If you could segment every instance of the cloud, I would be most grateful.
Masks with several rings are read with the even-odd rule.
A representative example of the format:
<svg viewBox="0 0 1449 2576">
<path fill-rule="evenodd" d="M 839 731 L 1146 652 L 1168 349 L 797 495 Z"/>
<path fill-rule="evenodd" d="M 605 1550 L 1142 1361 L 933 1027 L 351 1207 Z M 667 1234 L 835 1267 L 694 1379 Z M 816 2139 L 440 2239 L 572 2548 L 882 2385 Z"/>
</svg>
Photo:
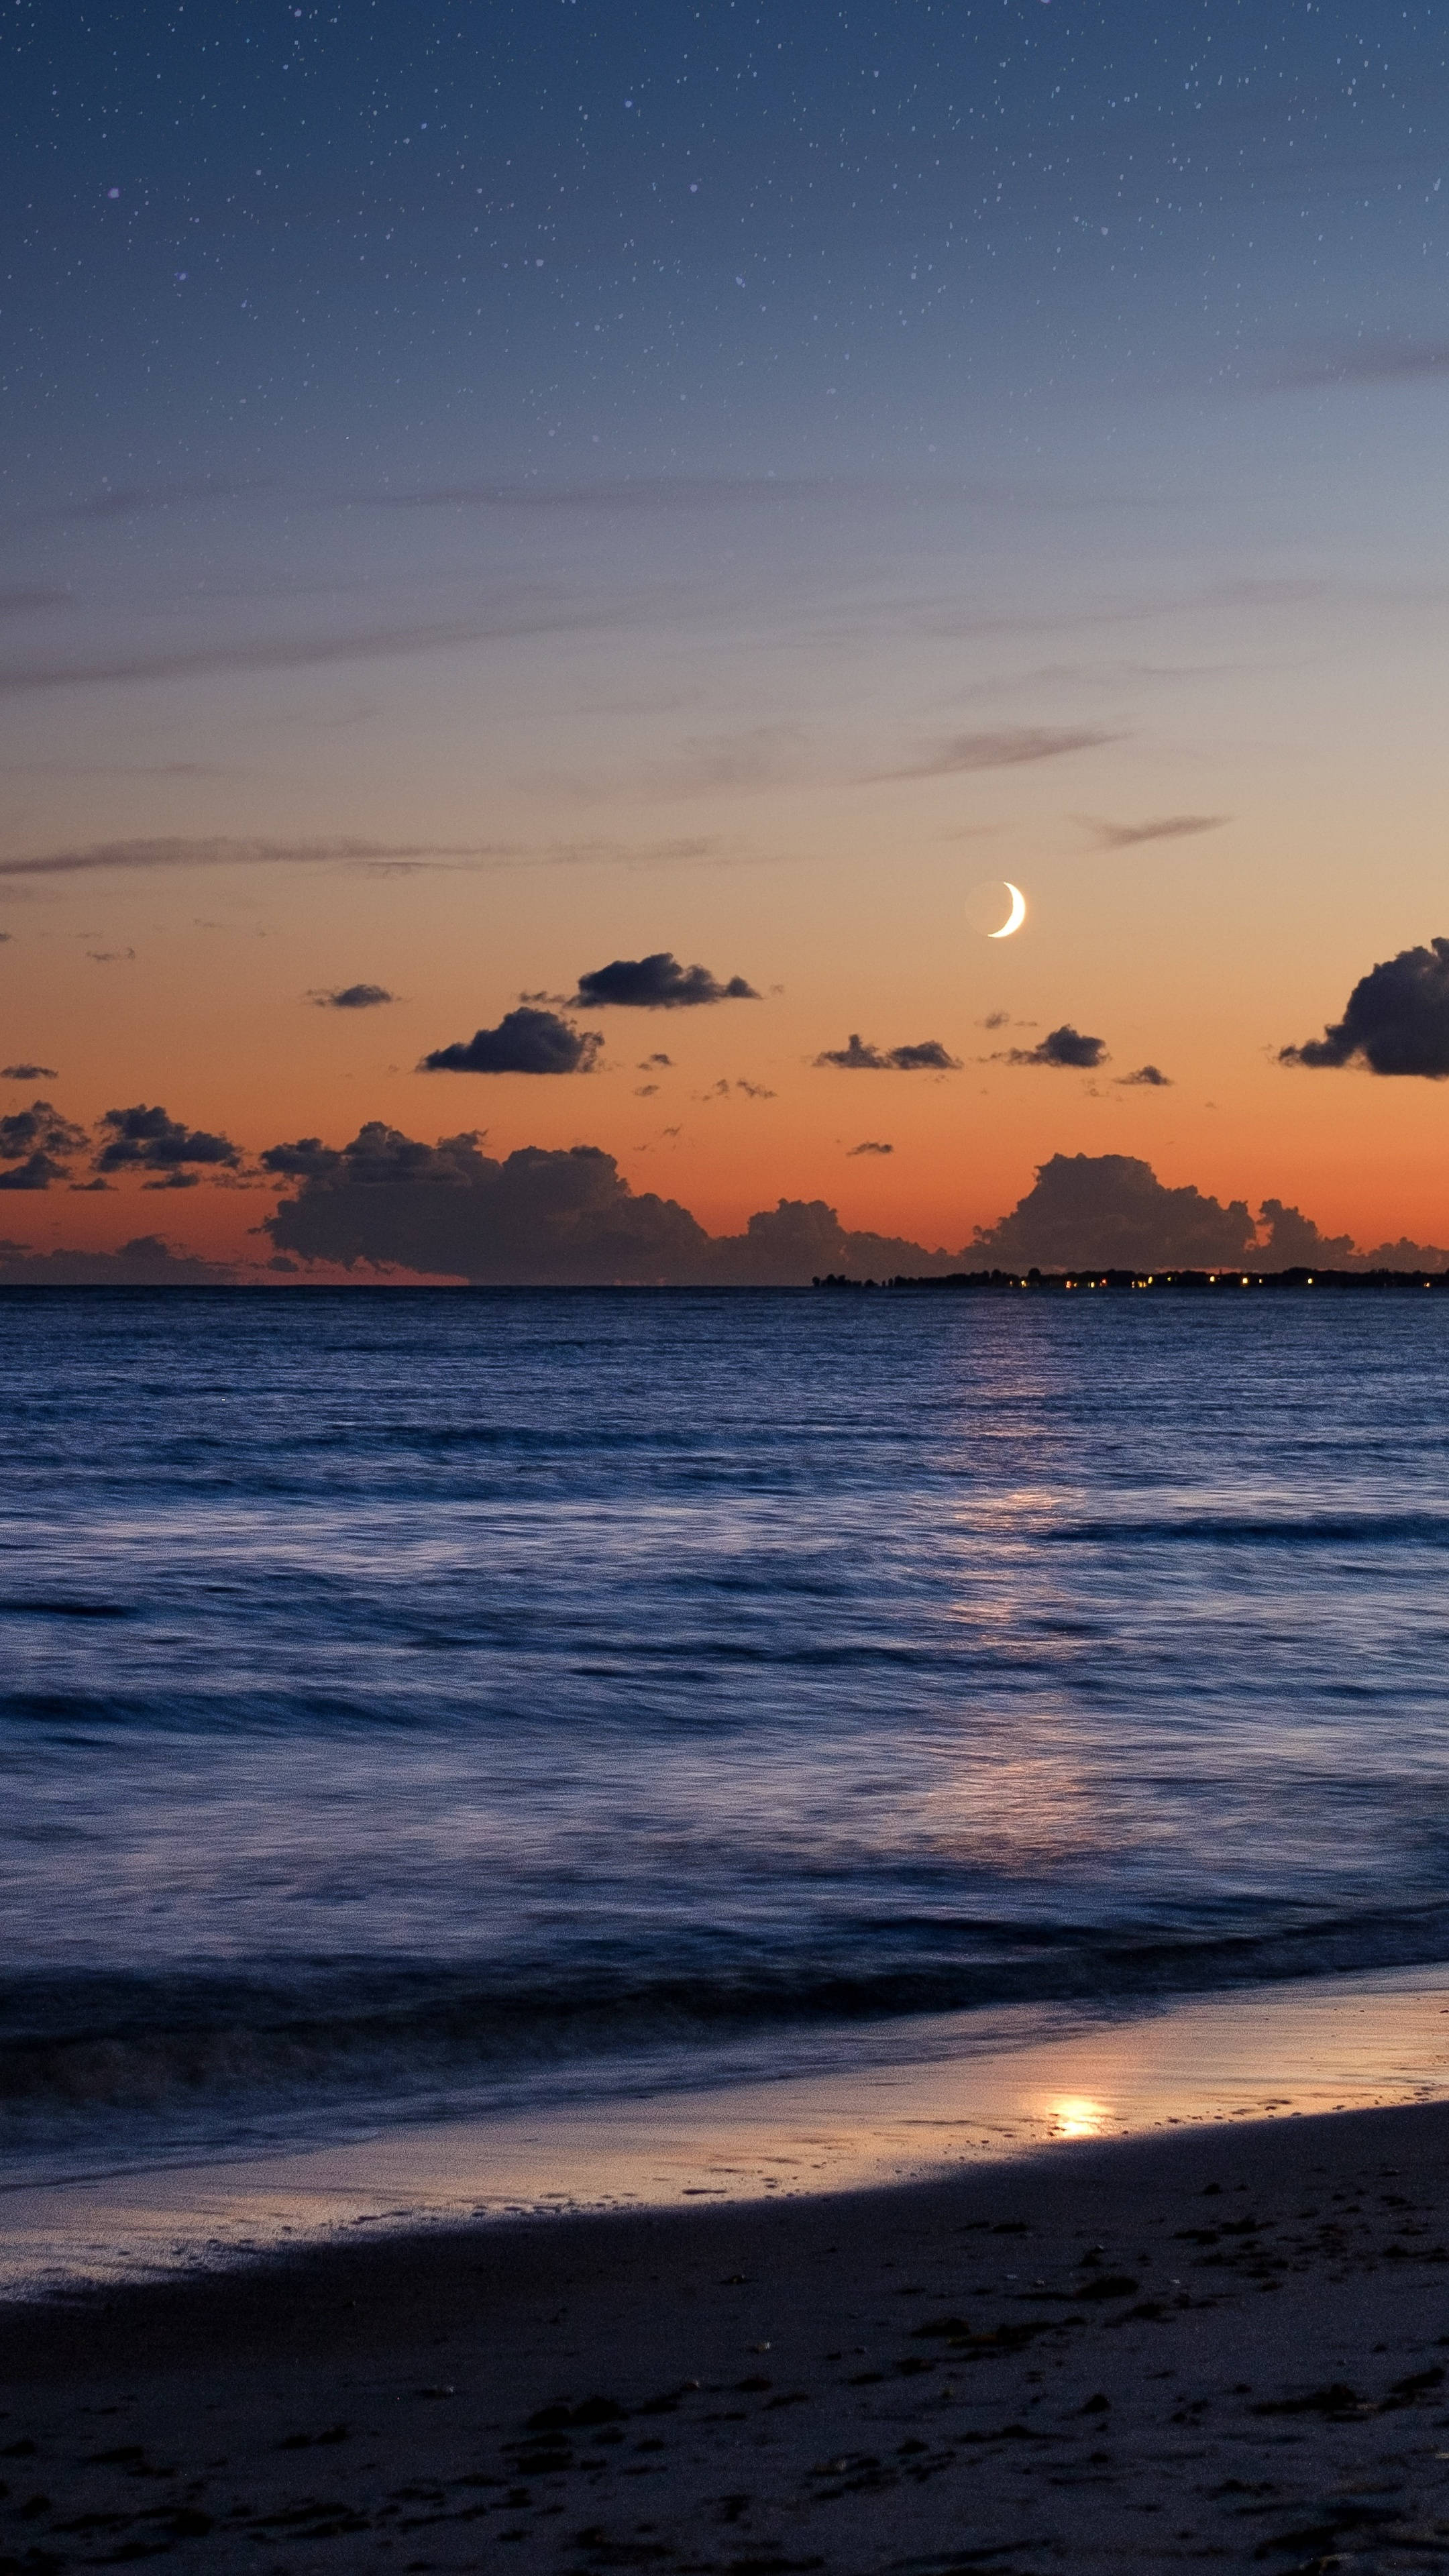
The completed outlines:
<svg viewBox="0 0 1449 2576">
<path fill-rule="evenodd" d="M 227 645 L 197 642 L 188 648 L 137 649 L 90 661 L 30 661 L 0 664 L 0 696 L 22 696 L 73 688 L 189 679 L 224 672 L 270 672 L 364 662 L 453 649 L 480 643 L 585 629 L 615 622 L 617 611 L 602 605 L 591 609 L 575 602 L 520 602 L 486 618 L 448 623 L 384 625 L 351 633 L 300 637 L 277 636 Z"/>
<path fill-rule="evenodd" d="M 339 1150 L 312 1137 L 267 1149 L 262 1165 L 297 1184 L 264 1223 L 278 1257 L 303 1264 L 314 1261 L 498 1285 L 632 1283 L 792 1285 L 832 1272 L 856 1277 L 935 1276 L 985 1267 L 1061 1269 L 1074 1265 L 1136 1269 L 1325 1266 L 1447 1267 L 1449 1254 L 1413 1244 L 1356 1254 L 1347 1237 L 1327 1238 L 1297 1210 L 1267 1199 L 1256 1225 L 1245 1202 L 1222 1203 L 1191 1186 L 1167 1187 L 1144 1161 L 1117 1155 L 1052 1156 L 1013 1212 L 957 1253 L 845 1228 L 824 1201 L 786 1201 L 752 1216 L 742 1234 L 711 1238 L 679 1202 L 634 1192 L 610 1155 L 590 1146 L 561 1151 L 526 1147 L 498 1161 L 485 1155 L 474 1132 L 424 1144 L 375 1121 Z M 854 1153 L 884 1153 L 890 1148 L 867 1142 Z"/>
<path fill-rule="evenodd" d="M 1365 341 L 1302 360 L 1285 369 L 1269 380 L 1275 389 L 1310 389 L 1352 384 L 1425 381 L 1449 375 L 1449 342 L 1381 338 Z"/>
<path fill-rule="evenodd" d="M 115 1252 L 92 1252 L 65 1248 L 38 1255 L 19 1243 L 0 1241 L 0 1284 L 51 1286 L 186 1286 L 227 1284 L 236 1276 L 230 1268 L 173 1250 L 160 1237 L 149 1235 L 134 1238 Z"/>
<path fill-rule="evenodd" d="M 802 1284 L 831 1269 L 873 1276 L 949 1270 L 953 1257 L 904 1240 L 847 1232 L 824 1202 L 786 1202 L 753 1216 L 742 1235 L 712 1239 L 678 1202 L 632 1191 L 609 1154 L 584 1145 L 564 1152 L 526 1147 L 497 1162 L 481 1152 L 475 1135 L 446 1138 L 429 1147 L 375 1121 L 339 1152 L 310 1139 L 269 1149 L 261 1159 L 270 1170 L 305 1168 L 297 1193 L 282 1200 L 264 1227 L 279 1253 L 289 1258 L 463 1278 L 483 1284 L 580 1284 L 663 1281 L 679 1284 Z"/>
<path fill-rule="evenodd" d="M 54 512 L 55 517 L 105 519 L 163 511 L 176 506 L 238 497 L 258 487 L 252 483 L 214 478 L 177 479 L 150 486 L 107 486 L 83 500 L 68 505 Z"/>
<path fill-rule="evenodd" d="M 656 765 L 650 774 L 656 791 L 675 797 L 720 790 L 754 789 L 777 782 L 798 757 L 804 738 L 800 728 L 788 722 L 755 727 L 737 734 L 693 738 L 685 743 L 681 758 Z"/>
<path fill-rule="evenodd" d="M 825 1203 L 781 1200 L 775 1209 L 752 1215 L 742 1236 L 717 1239 L 710 1248 L 714 1277 L 727 1284 L 799 1284 L 830 1273 L 884 1279 L 897 1275 L 943 1275 L 960 1266 L 960 1257 L 928 1249 L 908 1240 L 842 1229 L 836 1211 Z"/>
<path fill-rule="evenodd" d="M 1405 1236 L 1392 1243 L 1386 1242 L 1359 1255 L 1356 1265 L 1368 1269 L 1426 1270 L 1441 1271 L 1449 1267 L 1449 1251 L 1442 1247 L 1422 1245 Z"/>
<path fill-rule="evenodd" d="M 1349 1235 L 1326 1236 L 1312 1219 L 1277 1199 L 1269 1197 L 1260 1208 L 1258 1221 L 1263 1243 L 1256 1256 L 1257 1266 L 1275 1269 L 1301 1267 L 1314 1268 L 1424 1270 L 1438 1271 L 1449 1267 L 1449 1251 L 1404 1238 L 1360 1252 Z"/>
<path fill-rule="evenodd" d="M 326 1146 L 316 1137 L 277 1145 L 264 1151 L 260 1158 L 262 1168 L 283 1177 L 314 1178 L 323 1177 L 339 1168 L 342 1158 L 339 1150 Z M 476 1142 L 476 1136 L 466 1141 Z"/>
<path fill-rule="evenodd" d="M 633 1193 L 610 1156 L 588 1146 L 560 1152 L 526 1147 L 497 1162 L 483 1154 L 474 1135 L 445 1138 L 430 1148 L 374 1121 L 341 1151 L 329 1155 L 313 1141 L 271 1149 L 261 1158 L 269 1170 L 306 1159 L 313 1165 L 296 1197 L 283 1200 L 265 1226 L 277 1250 L 294 1256 L 507 1284 L 698 1278 L 707 1259 L 707 1239 L 690 1214 L 675 1202 Z"/>
<path fill-rule="evenodd" d="M 243 1159 L 237 1147 L 223 1135 L 188 1128 L 183 1121 L 173 1120 L 162 1106 L 137 1105 L 105 1111 L 98 1124 L 106 1139 L 95 1156 L 95 1169 L 103 1175 L 127 1170 L 162 1174 L 164 1187 L 192 1186 L 195 1182 L 185 1176 L 192 1166 L 237 1169 Z"/>
<path fill-rule="evenodd" d="M 1105 745 L 1122 738 L 1116 734 L 1086 727 L 1004 727 L 987 731 L 956 734 L 924 750 L 917 761 L 895 770 L 876 773 L 865 784 L 952 775 L 1027 764 Z"/>
<path fill-rule="evenodd" d="M 1328 1025 L 1323 1038 L 1280 1049 L 1278 1062 L 1312 1069 L 1339 1068 L 1356 1061 L 1380 1076 L 1416 1076 L 1436 1080 L 1449 1076 L 1449 938 L 1435 937 L 1428 947 L 1416 946 L 1374 966 L 1353 988 L 1340 1023 Z"/>
<path fill-rule="evenodd" d="M 1147 1162 L 1118 1155 L 1056 1155 L 1039 1168 L 1032 1188 L 997 1226 L 977 1231 L 973 1258 L 1016 1268 L 1060 1269 L 1073 1265 L 1134 1268 L 1227 1267 L 1243 1263 L 1254 1248 L 1255 1230 L 1245 1201 L 1224 1205 L 1191 1186 L 1172 1188 L 1161 1184 Z"/>
<path fill-rule="evenodd" d="M 46 1190 L 55 1183 L 68 1177 L 70 1167 L 42 1149 L 36 1149 L 22 1163 L 0 1175 L 0 1191 L 28 1192 Z"/>
<path fill-rule="evenodd" d="M 753 1099 L 774 1099 L 777 1095 L 772 1089 L 754 1083 L 743 1077 L 736 1077 L 735 1090 Z"/>
<path fill-rule="evenodd" d="M 1034 1049 L 1011 1049 L 1000 1059 L 1015 1065 L 1087 1070 L 1098 1069 L 1107 1059 L 1105 1040 L 1078 1032 L 1071 1024 L 1064 1024 L 1046 1035 Z"/>
<path fill-rule="evenodd" d="M 418 1070 L 486 1074 L 568 1074 L 589 1072 L 603 1043 L 602 1033 L 581 1031 L 553 1012 L 522 1006 L 506 1014 L 496 1029 L 479 1029 L 471 1040 L 442 1047 L 425 1056 Z"/>
<path fill-rule="evenodd" d="M 1133 825 L 1119 824 L 1086 816 L 1077 817 L 1104 848 L 1121 849 L 1161 840 L 1190 837 L 1224 827 L 1232 818 L 1222 815 L 1181 814 Z"/>
<path fill-rule="evenodd" d="M 136 952 L 132 946 L 124 950 L 108 951 L 88 951 L 87 955 L 92 962 L 104 964 L 118 962 L 135 962 Z"/>
<path fill-rule="evenodd" d="M 867 1156 L 892 1156 L 894 1149 L 891 1143 L 865 1140 L 848 1150 L 848 1158 Z"/>
<path fill-rule="evenodd" d="M 28 1082 L 39 1080 L 56 1080 L 60 1078 L 57 1069 L 23 1062 L 0 1067 L 0 1079 Z"/>
<path fill-rule="evenodd" d="M 452 859 L 475 860 L 493 855 L 487 845 L 398 844 L 343 837 L 315 842 L 274 842 L 219 837 L 206 839 L 141 839 L 97 844 L 0 861 L 0 878 L 14 879 L 114 872 L 148 873 L 242 866 L 298 867 L 330 864 L 405 865 Z"/>
<path fill-rule="evenodd" d="M 621 865 L 652 868 L 710 860 L 725 863 L 718 842 L 700 837 L 632 846 L 603 841 L 541 845 L 507 844 L 418 844 L 369 841 L 347 836 L 307 842 L 249 840 L 219 836 L 207 838 L 141 838 L 82 846 L 0 860 L 0 881 L 111 872 L 147 873 L 258 866 L 306 867 L 330 865 L 388 872 L 433 868 Z"/>
<path fill-rule="evenodd" d="M 951 1056 L 941 1042 L 934 1040 L 902 1045 L 883 1051 L 861 1039 L 858 1033 L 851 1033 L 846 1048 L 824 1051 L 814 1059 L 815 1066 L 854 1070 L 927 1070 L 944 1071 L 961 1069 L 960 1060 Z"/>
<path fill-rule="evenodd" d="M 997 1009 L 986 1015 L 978 1024 L 984 1030 L 993 1031 L 1011 1024 L 1009 1013 L 1003 1009 Z"/>
<path fill-rule="evenodd" d="M 38 1147 L 61 1154 L 75 1154 L 87 1143 L 86 1132 L 60 1115 L 46 1099 L 36 1099 L 29 1108 L 0 1116 L 0 1159 L 16 1159 Z"/>
<path fill-rule="evenodd" d="M 648 1072 L 656 1068 L 665 1068 L 672 1069 L 672 1060 L 666 1053 L 657 1052 L 641 1062 L 637 1069 Z"/>
<path fill-rule="evenodd" d="M 1148 1087 L 1155 1088 L 1172 1087 L 1171 1078 L 1167 1076 L 1155 1064 L 1147 1063 L 1128 1074 L 1116 1078 L 1117 1087 Z"/>
<path fill-rule="evenodd" d="M 738 974 L 722 984 L 701 964 L 682 967 L 670 952 L 657 952 L 637 960 L 618 959 L 580 976 L 574 1008 L 616 1007 L 670 1009 L 713 1004 L 729 999 L 757 999 L 761 996 Z"/>
<path fill-rule="evenodd" d="M 1258 1215 L 1261 1246 L 1255 1257 L 1257 1266 L 1276 1269 L 1299 1267 L 1353 1267 L 1357 1258 L 1351 1236 L 1327 1238 L 1312 1219 L 1274 1197 L 1264 1200 Z"/>
<path fill-rule="evenodd" d="M 0 1175 L 0 1190 L 15 1192 L 42 1191 L 68 1177 L 73 1157 L 84 1149 L 88 1141 L 85 1130 L 62 1117 L 46 1099 L 36 1099 L 29 1108 L 0 1117 L 0 1160 L 16 1167 Z"/>
<path fill-rule="evenodd" d="M 320 1007 L 351 1011 L 363 1010 L 391 1003 L 397 998 L 387 989 L 372 983 L 360 982 L 341 989 L 312 992 L 308 997 Z"/>
<path fill-rule="evenodd" d="M 613 511 L 674 510 L 733 504 L 792 502 L 803 496 L 836 495 L 843 488 L 833 480 L 803 477 L 649 476 L 577 484 L 463 483 L 395 492 L 375 492 L 356 495 L 359 502 L 385 509 L 516 509 L 534 513 L 573 513 L 592 510 Z"/>
<path fill-rule="evenodd" d="M 0 617 L 17 616 L 73 604 L 71 593 L 61 589 L 21 585 L 0 586 Z"/>
</svg>

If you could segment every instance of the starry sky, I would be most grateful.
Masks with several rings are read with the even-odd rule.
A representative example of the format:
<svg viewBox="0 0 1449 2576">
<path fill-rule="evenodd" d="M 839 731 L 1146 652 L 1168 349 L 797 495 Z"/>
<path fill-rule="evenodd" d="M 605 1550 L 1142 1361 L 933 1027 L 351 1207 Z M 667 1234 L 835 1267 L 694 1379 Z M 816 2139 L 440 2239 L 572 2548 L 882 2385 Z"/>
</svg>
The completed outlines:
<svg viewBox="0 0 1449 2576">
<path fill-rule="evenodd" d="M 0 1009 L 3 1237 L 27 1245 L 115 1246 L 144 1227 L 207 1256 L 251 1262 L 285 1140 L 343 1145 L 371 1120 L 423 1141 L 480 1130 L 489 1156 L 590 1144 L 719 1233 L 783 1198 L 826 1199 L 848 1225 L 955 1247 L 1012 1207 L 1051 1154 L 1140 1156 L 1169 1184 L 1300 1205 L 1334 1232 L 1448 1241 L 1449 951 L 1417 1055 L 1309 1051 L 1374 967 L 1449 931 L 1443 879 L 1449 341 L 1449 25 L 1440 9 L 1301 0 L 897 0 L 897 6 L 619 0 L 8 1 L 0 20 L 4 425 L 0 586 Z M 1019 884 L 1028 918 L 1006 943 L 972 925 L 976 887 Z M 603 969 L 664 958 L 699 982 L 605 985 Z"/>
</svg>

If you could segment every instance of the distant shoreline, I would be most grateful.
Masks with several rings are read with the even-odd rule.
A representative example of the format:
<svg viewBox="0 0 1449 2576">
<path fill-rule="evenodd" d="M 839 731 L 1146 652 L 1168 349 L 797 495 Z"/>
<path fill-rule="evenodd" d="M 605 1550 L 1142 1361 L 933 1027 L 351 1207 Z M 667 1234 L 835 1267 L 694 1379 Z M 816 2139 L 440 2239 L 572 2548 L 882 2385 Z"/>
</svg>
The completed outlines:
<svg viewBox="0 0 1449 2576">
<path fill-rule="evenodd" d="M 1449 1287 L 1449 1271 L 1375 1269 L 1358 1271 L 1298 1267 L 1277 1271 L 1246 1272 L 1236 1269 L 1150 1271 L 1085 1265 L 1054 1271 L 1009 1272 L 999 1269 L 920 1276 L 897 1275 L 887 1280 L 859 1279 L 842 1274 L 826 1274 L 812 1279 L 814 1289 L 849 1291 L 867 1289 L 1061 1293 L 1105 1290 L 1160 1293 L 1195 1293 L 1226 1290 L 1422 1291 Z"/>
<path fill-rule="evenodd" d="M 763 1282 L 638 1280 L 501 1281 L 400 1277 L 275 1281 L 260 1276 L 229 1280 L 0 1280 L 0 1302 L 96 1295 L 109 1298 L 276 1296 L 290 1298 L 379 1294 L 391 1296 L 664 1294 L 694 1298 L 807 1295 L 814 1291 L 932 1291 L 993 1293 L 1105 1291 L 1186 1294 L 1239 1290 L 1414 1292 L 1449 1289 L 1449 1271 L 1294 1269 L 1248 1272 L 1230 1267 L 1208 1270 L 1141 1270 L 1083 1265 L 1060 1270 L 1015 1272 L 1000 1269 L 878 1278 L 836 1273 L 814 1275 L 810 1281 Z"/>
</svg>

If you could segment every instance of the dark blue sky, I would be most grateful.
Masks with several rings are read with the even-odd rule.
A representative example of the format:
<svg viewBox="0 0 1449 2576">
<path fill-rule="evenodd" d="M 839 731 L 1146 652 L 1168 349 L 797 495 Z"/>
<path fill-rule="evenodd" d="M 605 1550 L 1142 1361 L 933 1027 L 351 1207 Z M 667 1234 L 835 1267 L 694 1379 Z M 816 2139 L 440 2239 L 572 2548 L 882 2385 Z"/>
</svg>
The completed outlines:
<svg viewBox="0 0 1449 2576">
<path fill-rule="evenodd" d="M 1437 321 L 1444 297 L 1449 205 L 1440 187 L 1449 52 L 1442 10 L 1380 7 L 994 0 L 988 5 L 648 7 L 556 0 L 515 7 L 363 0 L 350 5 L 58 7 L 19 0 L 0 35 L 11 497 L 123 472 L 343 478 L 349 471 L 848 470 L 960 462 L 963 402 L 981 407 L 970 444 L 1051 445 L 1064 408 L 1107 385 L 1151 395 L 1348 361 L 1366 333 L 1380 365 Z"/>
</svg>

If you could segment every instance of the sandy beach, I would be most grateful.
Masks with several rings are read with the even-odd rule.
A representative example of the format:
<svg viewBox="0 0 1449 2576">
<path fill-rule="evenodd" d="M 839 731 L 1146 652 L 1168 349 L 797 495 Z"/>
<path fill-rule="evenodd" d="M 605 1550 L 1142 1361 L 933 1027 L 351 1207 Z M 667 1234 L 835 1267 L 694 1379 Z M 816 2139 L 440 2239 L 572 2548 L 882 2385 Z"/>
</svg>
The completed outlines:
<svg viewBox="0 0 1449 2576">
<path fill-rule="evenodd" d="M 242 2270 L 5 2309 L 0 2374 L 0 2570 L 33 2573 L 167 2557 L 180 2568 L 291 2571 L 313 2567 L 724 2570 L 724 2576 L 784 2576 L 795 2569 L 929 2571 L 1214 2563 L 1290 2570 L 1430 2566 L 1449 2553 L 1449 2106 L 1431 2104 L 1066 2146 L 927 2184 L 779 2203 L 542 2221 L 355 2241 Z"/>
</svg>

